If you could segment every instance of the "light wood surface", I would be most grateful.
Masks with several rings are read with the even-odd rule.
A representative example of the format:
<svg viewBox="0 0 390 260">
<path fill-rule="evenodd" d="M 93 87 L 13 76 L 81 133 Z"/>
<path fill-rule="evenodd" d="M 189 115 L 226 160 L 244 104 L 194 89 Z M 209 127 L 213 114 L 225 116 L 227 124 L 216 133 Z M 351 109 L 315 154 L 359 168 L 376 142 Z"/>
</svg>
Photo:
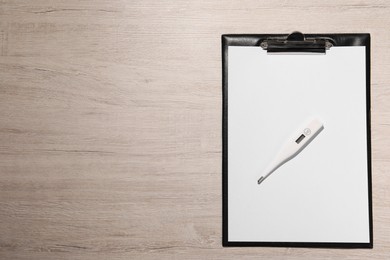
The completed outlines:
<svg viewBox="0 0 390 260">
<path fill-rule="evenodd" d="M 390 50 L 390 1 L 254 1 L 224 1 L 48 0 L 0 0 L 0 259 L 298 259 L 390 259 L 390 253 Z M 374 233 L 374 249 L 236 248 L 222 248 L 221 119 L 221 33 L 289 33 L 295 29 L 306 33 L 369 32 L 372 38 L 372 134 Z"/>
</svg>

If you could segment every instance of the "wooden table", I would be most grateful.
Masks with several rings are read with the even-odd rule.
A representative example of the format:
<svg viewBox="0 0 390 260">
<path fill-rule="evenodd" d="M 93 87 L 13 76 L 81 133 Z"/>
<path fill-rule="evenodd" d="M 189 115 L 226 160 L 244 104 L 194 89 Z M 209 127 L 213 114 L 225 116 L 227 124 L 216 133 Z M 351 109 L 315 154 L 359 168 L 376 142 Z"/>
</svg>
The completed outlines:
<svg viewBox="0 0 390 260">
<path fill-rule="evenodd" d="M 386 1 L 313 1 L 168 1 L 102 0 L 91 1 L 61 0 L 12 1 L 2 0 L 0 6 L 0 259 L 283 259 L 390 259 L 390 32 L 390 3 Z M 222 248 L 221 119 L 221 33 L 289 33 L 295 30 L 306 33 L 369 32 L 372 38 L 372 126 L 374 249 L 236 248 Z"/>
</svg>

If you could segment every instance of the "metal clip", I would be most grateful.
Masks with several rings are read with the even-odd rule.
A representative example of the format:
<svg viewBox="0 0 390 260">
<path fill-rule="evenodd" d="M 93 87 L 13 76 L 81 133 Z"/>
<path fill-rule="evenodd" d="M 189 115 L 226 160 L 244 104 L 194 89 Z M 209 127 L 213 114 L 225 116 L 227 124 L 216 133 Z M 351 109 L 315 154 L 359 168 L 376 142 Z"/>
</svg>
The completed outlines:
<svg viewBox="0 0 390 260">
<path fill-rule="evenodd" d="M 326 50 L 329 50 L 333 45 L 330 39 L 320 38 L 307 38 L 300 32 L 293 32 L 285 38 L 281 38 L 267 39 L 260 43 L 260 47 L 267 51 L 267 53 L 275 53 L 279 52 L 286 53 L 298 53 L 302 52 L 317 53 L 326 53 Z"/>
</svg>

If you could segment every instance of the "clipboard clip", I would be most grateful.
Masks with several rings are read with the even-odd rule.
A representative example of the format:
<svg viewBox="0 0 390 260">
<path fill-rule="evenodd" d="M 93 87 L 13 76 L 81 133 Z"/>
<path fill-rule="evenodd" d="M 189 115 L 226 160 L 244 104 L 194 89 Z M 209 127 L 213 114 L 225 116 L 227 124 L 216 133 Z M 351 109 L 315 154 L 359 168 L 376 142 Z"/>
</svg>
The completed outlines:
<svg viewBox="0 0 390 260">
<path fill-rule="evenodd" d="M 328 50 L 333 46 L 333 42 L 330 38 L 314 37 L 306 37 L 300 32 L 293 32 L 286 37 L 288 38 L 269 38 L 265 40 L 260 43 L 260 47 L 265 50 L 269 53 L 302 53 L 325 54 L 327 49 Z"/>
</svg>

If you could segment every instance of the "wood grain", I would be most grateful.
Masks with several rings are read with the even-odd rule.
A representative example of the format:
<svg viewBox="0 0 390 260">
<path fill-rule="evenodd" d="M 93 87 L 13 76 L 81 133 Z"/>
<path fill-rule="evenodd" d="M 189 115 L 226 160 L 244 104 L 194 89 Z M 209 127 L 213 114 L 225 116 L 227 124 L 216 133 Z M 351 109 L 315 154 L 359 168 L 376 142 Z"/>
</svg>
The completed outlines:
<svg viewBox="0 0 390 260">
<path fill-rule="evenodd" d="M 318 259 L 390 259 L 390 152 L 390 51 L 390 3 L 386 1 L 282 1 L 216 1 L 60 0 L 13 1 L 0 0 L 0 259 L 7 259 Z M 355 250 L 288 248 L 222 248 L 221 147 L 221 33 L 288 33 L 295 30 L 307 33 L 368 32 L 372 37 L 372 129 L 374 236 L 374 250 Z"/>
</svg>

